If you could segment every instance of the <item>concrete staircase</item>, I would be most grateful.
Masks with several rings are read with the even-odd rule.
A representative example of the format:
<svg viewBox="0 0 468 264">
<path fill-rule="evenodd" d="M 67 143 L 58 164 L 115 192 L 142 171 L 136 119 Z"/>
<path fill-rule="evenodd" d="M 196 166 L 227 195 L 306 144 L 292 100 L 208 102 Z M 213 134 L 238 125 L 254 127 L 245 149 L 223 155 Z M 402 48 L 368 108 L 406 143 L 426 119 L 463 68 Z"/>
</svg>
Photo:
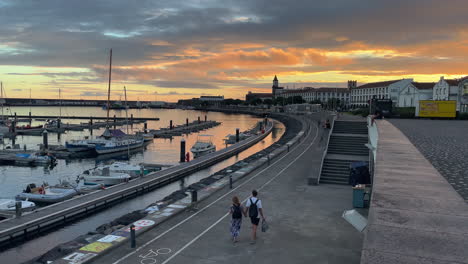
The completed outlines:
<svg viewBox="0 0 468 264">
<path fill-rule="evenodd" d="M 320 183 L 339 184 L 348 184 L 350 171 L 349 165 L 355 161 L 368 161 L 369 150 L 365 145 L 368 141 L 367 130 L 367 126 L 366 122 L 356 121 L 335 121 L 334 126 L 328 145 L 327 153 L 323 162 L 320 179 Z"/>
</svg>

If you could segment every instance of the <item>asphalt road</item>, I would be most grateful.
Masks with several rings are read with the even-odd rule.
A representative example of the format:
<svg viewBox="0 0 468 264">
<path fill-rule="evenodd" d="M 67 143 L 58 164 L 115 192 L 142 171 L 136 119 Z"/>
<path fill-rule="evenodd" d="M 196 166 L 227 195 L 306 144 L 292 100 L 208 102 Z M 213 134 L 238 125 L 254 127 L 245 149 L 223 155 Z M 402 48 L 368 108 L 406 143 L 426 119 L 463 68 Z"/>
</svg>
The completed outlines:
<svg viewBox="0 0 468 264">
<path fill-rule="evenodd" d="M 322 131 L 316 127 L 316 121 L 312 121 L 310 133 L 301 143 L 287 154 L 271 162 L 270 166 L 255 171 L 240 181 L 235 183 L 232 191 L 227 187 L 201 202 L 197 212 L 186 212 L 179 214 L 137 238 L 137 250 L 131 249 L 129 245 L 124 245 L 109 252 L 92 263 L 232 263 L 360 263 L 363 235 L 341 218 L 343 210 L 352 208 L 352 191 L 349 186 L 333 185 L 307 186 L 307 179 L 311 173 L 318 173 L 323 149 Z M 242 200 L 248 199 L 252 189 L 258 190 L 270 228 L 267 233 L 258 232 L 257 244 L 249 245 L 251 226 L 249 218 L 244 218 L 239 242 L 234 244 L 230 239 L 230 217 L 228 213 L 232 196 L 237 195 Z"/>
</svg>

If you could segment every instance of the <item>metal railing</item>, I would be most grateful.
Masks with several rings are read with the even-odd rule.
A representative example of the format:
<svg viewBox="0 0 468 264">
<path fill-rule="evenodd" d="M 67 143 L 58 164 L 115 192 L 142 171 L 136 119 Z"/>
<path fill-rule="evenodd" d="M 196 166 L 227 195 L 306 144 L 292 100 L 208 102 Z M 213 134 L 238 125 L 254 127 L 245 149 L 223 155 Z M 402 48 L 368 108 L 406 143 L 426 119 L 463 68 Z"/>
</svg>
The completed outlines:
<svg viewBox="0 0 468 264">
<path fill-rule="evenodd" d="M 328 144 L 330 140 L 330 138 L 334 128 L 335 118 L 336 120 L 336 115 L 332 114 L 332 120 L 331 125 L 327 138 L 326 142 L 326 146 L 323 152 L 322 157 L 321 164 L 318 173 L 317 182 L 316 184 L 318 185 L 320 181 L 321 174 L 324 162 L 328 149 Z"/>
</svg>

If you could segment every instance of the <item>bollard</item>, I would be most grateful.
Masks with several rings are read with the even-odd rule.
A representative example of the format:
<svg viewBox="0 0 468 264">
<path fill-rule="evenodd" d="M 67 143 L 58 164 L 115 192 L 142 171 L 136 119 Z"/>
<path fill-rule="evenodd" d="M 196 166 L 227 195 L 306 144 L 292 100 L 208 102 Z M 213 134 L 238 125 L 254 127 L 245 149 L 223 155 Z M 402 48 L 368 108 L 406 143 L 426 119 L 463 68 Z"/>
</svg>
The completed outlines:
<svg viewBox="0 0 468 264">
<path fill-rule="evenodd" d="M 114 131 L 116 128 L 116 124 L 117 120 L 116 119 L 116 115 L 114 115 Z"/>
<path fill-rule="evenodd" d="M 291 145 L 287 144 L 287 152 L 291 151 L 290 150 L 290 146 Z"/>
<path fill-rule="evenodd" d="M 22 202 L 20 201 L 16 201 L 15 204 L 15 208 L 16 216 L 17 218 L 21 217 L 22 213 Z"/>
<path fill-rule="evenodd" d="M 131 248 L 135 248 L 136 246 L 136 241 L 135 226 L 132 224 L 130 227 L 131 244 Z"/>
<path fill-rule="evenodd" d="M 205 115 L 205 119 L 204 119 L 206 123 L 207 121 L 207 115 Z"/>
<path fill-rule="evenodd" d="M 144 130 L 146 133 L 147 127 L 147 122 L 144 122 Z"/>
<path fill-rule="evenodd" d="M 44 130 L 42 134 L 43 136 L 43 145 L 44 149 L 48 149 L 48 134 L 47 130 Z"/>
<path fill-rule="evenodd" d="M 173 126 L 173 122 L 174 121 L 170 120 L 170 126 L 169 126 L 172 131 Z"/>
<path fill-rule="evenodd" d="M 143 177 L 144 175 L 144 170 L 143 166 L 140 166 L 140 177 Z"/>
<path fill-rule="evenodd" d="M 30 111 L 29 113 L 29 122 L 31 125 L 32 121 L 32 116 Z"/>
<path fill-rule="evenodd" d="M 186 120 L 186 126 L 189 126 L 189 121 L 187 117 Z"/>
<path fill-rule="evenodd" d="M 61 119 L 59 119 L 61 118 L 57 119 L 57 128 L 60 129 L 61 127 Z"/>
<path fill-rule="evenodd" d="M 229 181 L 230 189 L 234 188 L 233 187 L 233 184 L 232 173 L 229 177 Z"/>
<path fill-rule="evenodd" d="M 94 118 L 90 117 L 90 126 L 94 125 L 93 124 L 93 119 Z"/>
<path fill-rule="evenodd" d="M 239 128 L 236 128 L 236 143 L 240 141 L 239 135 L 240 137 L 239 132 Z"/>
<path fill-rule="evenodd" d="M 130 121 L 132 124 L 133 122 L 133 114 L 131 114 Z"/>
<path fill-rule="evenodd" d="M 186 143 L 184 138 L 182 138 L 180 144 L 180 162 L 185 162 L 185 147 Z"/>
<path fill-rule="evenodd" d="M 198 123 L 200 123 L 200 116 L 198 116 Z"/>
<path fill-rule="evenodd" d="M 192 203 L 196 203 L 198 200 L 197 192 L 196 190 L 192 190 L 191 194 L 192 198 L 191 196 L 192 200 Z"/>
<path fill-rule="evenodd" d="M 14 115 L 14 119 L 16 123 L 17 121 L 17 113 L 15 111 Z"/>
</svg>

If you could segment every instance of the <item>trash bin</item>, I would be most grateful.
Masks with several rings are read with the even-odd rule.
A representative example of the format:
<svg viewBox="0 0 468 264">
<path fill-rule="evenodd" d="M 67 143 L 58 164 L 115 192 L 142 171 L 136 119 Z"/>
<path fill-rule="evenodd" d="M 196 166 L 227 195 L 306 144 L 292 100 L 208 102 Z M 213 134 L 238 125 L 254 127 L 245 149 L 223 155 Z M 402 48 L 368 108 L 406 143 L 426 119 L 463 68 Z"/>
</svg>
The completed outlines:
<svg viewBox="0 0 468 264">
<path fill-rule="evenodd" d="M 365 189 L 365 185 L 355 185 L 357 186 L 351 188 L 353 188 L 353 207 L 358 208 L 364 208 L 364 201 Z"/>
</svg>

